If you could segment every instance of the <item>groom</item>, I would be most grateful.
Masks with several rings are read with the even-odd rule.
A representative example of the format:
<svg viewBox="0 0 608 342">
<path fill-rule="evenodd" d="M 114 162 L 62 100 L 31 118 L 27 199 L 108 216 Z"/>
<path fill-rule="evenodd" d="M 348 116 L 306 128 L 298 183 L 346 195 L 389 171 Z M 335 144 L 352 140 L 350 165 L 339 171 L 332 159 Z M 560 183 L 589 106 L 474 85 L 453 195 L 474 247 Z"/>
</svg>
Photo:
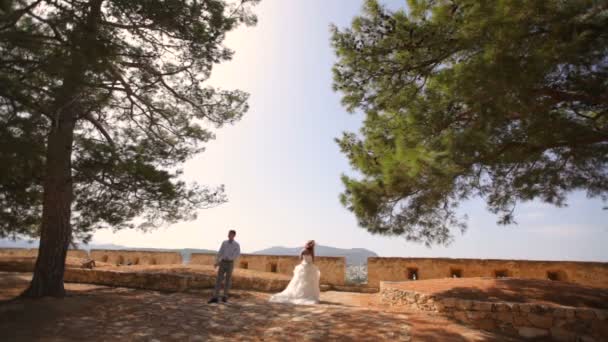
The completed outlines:
<svg viewBox="0 0 608 342">
<path fill-rule="evenodd" d="M 215 267 L 219 266 L 213 298 L 210 299 L 208 303 L 217 303 L 219 298 L 219 294 L 222 283 L 225 277 L 224 291 L 222 298 L 222 302 L 227 302 L 229 290 L 231 285 L 231 278 L 235 260 L 240 256 L 240 246 L 234 239 L 236 235 L 236 230 L 230 230 L 228 234 L 228 239 L 223 242 L 216 257 Z"/>
</svg>

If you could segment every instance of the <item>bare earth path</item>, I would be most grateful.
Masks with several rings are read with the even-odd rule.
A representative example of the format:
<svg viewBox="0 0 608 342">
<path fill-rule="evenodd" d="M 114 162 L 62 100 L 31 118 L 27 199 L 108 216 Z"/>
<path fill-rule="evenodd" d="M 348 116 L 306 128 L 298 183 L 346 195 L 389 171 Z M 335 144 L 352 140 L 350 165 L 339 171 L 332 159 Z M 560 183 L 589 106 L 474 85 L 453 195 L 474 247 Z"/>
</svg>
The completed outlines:
<svg viewBox="0 0 608 342">
<path fill-rule="evenodd" d="M 272 304 L 267 301 L 270 294 L 238 290 L 230 304 L 210 305 L 206 303 L 211 292 L 168 293 L 78 284 L 66 284 L 70 295 L 63 299 L 48 298 L 40 300 L 10 300 L 26 286 L 31 275 L 20 273 L 0 273 L 0 334 L 2 341 L 242 341 L 473 341 L 509 341 L 503 337 L 470 329 L 438 317 L 422 313 L 392 311 L 378 304 L 375 295 L 338 292 L 323 292 L 321 305 L 311 306 L 296 306 L 280 304 Z"/>
</svg>

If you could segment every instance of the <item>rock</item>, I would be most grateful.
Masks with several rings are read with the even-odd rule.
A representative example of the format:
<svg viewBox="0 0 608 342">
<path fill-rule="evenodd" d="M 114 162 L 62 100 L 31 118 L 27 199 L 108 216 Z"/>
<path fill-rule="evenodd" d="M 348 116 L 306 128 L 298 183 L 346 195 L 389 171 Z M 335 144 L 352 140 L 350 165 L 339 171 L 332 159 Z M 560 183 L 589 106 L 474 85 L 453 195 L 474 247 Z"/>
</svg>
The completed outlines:
<svg viewBox="0 0 608 342">
<path fill-rule="evenodd" d="M 596 319 L 595 311 L 592 309 L 581 308 L 577 308 L 575 311 L 575 313 L 576 317 L 582 319 L 587 320 L 591 320 Z"/>
<path fill-rule="evenodd" d="M 598 319 L 604 321 L 604 320 L 608 320 L 608 310 L 595 309 L 594 311 Z"/>
<path fill-rule="evenodd" d="M 483 319 L 476 322 L 475 323 L 476 326 L 481 329 L 491 331 L 495 329 L 496 328 L 496 324 L 494 320 L 490 319 Z"/>
<path fill-rule="evenodd" d="M 459 321 L 462 322 L 468 322 L 468 318 L 465 311 L 458 311 L 454 312 L 454 318 Z"/>
<path fill-rule="evenodd" d="M 547 336 L 549 335 L 549 331 L 548 330 L 531 327 L 521 327 L 518 329 L 518 333 L 521 337 L 528 338 L 534 338 Z"/>
<path fill-rule="evenodd" d="M 493 305 L 493 303 L 488 302 L 476 301 L 474 303 L 473 301 L 472 309 L 478 311 L 492 311 Z"/>
<path fill-rule="evenodd" d="M 185 338 L 188 335 L 182 332 L 177 332 L 179 333 L 175 333 L 171 334 L 171 338 L 174 339 L 180 340 Z"/>
<path fill-rule="evenodd" d="M 513 325 L 516 326 L 525 326 L 529 325 L 529 323 L 526 317 L 521 314 L 518 313 L 513 315 Z"/>
<path fill-rule="evenodd" d="M 467 310 L 471 308 L 473 304 L 474 303 L 470 300 L 462 300 L 462 299 L 457 301 L 456 307 L 462 310 Z"/>
<path fill-rule="evenodd" d="M 574 317 L 575 313 L 575 310 L 570 308 L 567 308 L 562 307 L 558 308 L 555 308 L 553 312 L 554 317 L 563 317 L 561 318 L 570 317 Z"/>
<path fill-rule="evenodd" d="M 532 311 L 532 304 L 520 304 L 519 307 L 520 312 L 528 313 Z"/>
<path fill-rule="evenodd" d="M 498 321 L 505 323 L 513 323 L 513 314 L 510 312 L 498 312 L 493 315 Z"/>
<path fill-rule="evenodd" d="M 527 316 L 528 321 L 535 327 L 546 329 L 548 329 L 552 327 L 553 323 L 553 317 L 548 315 L 544 315 L 532 314 L 532 313 Z"/>
<path fill-rule="evenodd" d="M 455 307 L 456 305 L 457 300 L 454 298 L 444 298 L 446 299 L 442 299 L 441 302 L 445 307 Z"/>
<path fill-rule="evenodd" d="M 581 336 L 580 339 L 583 342 L 596 342 L 596 339 L 592 338 L 594 337 L 586 336 Z"/>
<path fill-rule="evenodd" d="M 561 328 L 554 327 L 550 329 L 551 336 L 552 338 L 557 341 L 575 341 L 576 337 L 577 336 L 573 333 Z"/>
<path fill-rule="evenodd" d="M 284 329 L 281 327 L 274 327 L 267 329 L 264 334 L 273 335 L 282 333 Z"/>
<path fill-rule="evenodd" d="M 488 315 L 489 314 L 485 312 L 473 311 L 468 311 L 466 314 L 469 319 L 472 320 L 480 320 L 486 318 Z"/>
<path fill-rule="evenodd" d="M 295 316 L 297 317 L 293 317 L 290 321 L 295 322 L 300 322 L 307 321 L 307 318 L 303 316 Z"/>
<path fill-rule="evenodd" d="M 514 306 L 510 303 L 495 303 L 494 306 L 494 310 L 498 312 L 511 312 L 513 307 Z"/>
</svg>

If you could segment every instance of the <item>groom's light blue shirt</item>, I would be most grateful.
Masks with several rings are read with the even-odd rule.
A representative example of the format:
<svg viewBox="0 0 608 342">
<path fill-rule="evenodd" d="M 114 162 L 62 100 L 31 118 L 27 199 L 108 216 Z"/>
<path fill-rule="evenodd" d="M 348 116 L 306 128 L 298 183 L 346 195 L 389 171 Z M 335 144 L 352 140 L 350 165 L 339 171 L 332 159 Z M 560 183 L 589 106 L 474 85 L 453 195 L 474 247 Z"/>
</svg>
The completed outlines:
<svg viewBox="0 0 608 342">
<path fill-rule="evenodd" d="M 223 260 L 235 261 L 240 255 L 240 245 L 235 241 L 230 242 L 229 240 L 225 240 L 221 245 L 221 246 L 216 257 L 216 262 L 220 262 Z"/>
</svg>

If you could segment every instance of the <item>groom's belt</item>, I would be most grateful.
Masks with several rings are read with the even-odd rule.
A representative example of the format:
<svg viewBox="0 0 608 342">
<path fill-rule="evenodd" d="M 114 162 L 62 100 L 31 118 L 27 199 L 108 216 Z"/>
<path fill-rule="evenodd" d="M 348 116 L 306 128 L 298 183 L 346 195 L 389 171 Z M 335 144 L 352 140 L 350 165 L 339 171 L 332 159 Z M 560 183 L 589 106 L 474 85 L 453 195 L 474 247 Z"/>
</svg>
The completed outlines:
<svg viewBox="0 0 608 342">
<path fill-rule="evenodd" d="M 225 262 L 232 263 L 235 261 L 233 260 L 223 259 L 219 262 Z"/>
</svg>

